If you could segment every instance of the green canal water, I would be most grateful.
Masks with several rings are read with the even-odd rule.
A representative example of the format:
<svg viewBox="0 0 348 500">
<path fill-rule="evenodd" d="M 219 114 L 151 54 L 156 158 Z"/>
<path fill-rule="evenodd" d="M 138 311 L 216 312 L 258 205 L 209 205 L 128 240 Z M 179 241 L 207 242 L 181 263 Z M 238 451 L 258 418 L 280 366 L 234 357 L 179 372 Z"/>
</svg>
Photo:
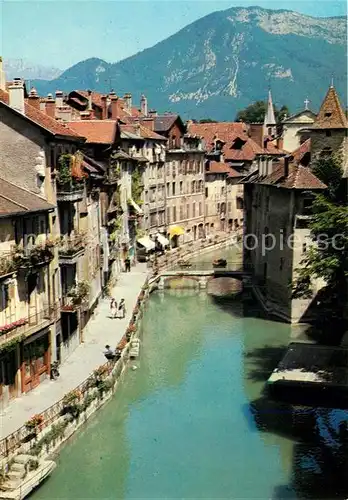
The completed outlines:
<svg viewBox="0 0 348 500">
<path fill-rule="evenodd" d="M 283 324 L 263 319 L 254 306 L 235 301 L 229 302 L 202 292 L 172 290 L 152 294 L 145 313 L 143 324 L 141 357 L 133 363 L 138 369 L 128 370 L 114 397 L 70 442 L 65 445 L 56 459 L 58 466 L 50 478 L 30 497 L 34 500 L 49 499 L 234 499 L 343 498 L 348 474 L 341 452 L 344 444 L 339 437 L 339 424 L 348 417 L 344 411 L 293 407 L 274 403 L 263 394 L 264 382 L 279 360 L 286 345 L 298 332 Z"/>
</svg>

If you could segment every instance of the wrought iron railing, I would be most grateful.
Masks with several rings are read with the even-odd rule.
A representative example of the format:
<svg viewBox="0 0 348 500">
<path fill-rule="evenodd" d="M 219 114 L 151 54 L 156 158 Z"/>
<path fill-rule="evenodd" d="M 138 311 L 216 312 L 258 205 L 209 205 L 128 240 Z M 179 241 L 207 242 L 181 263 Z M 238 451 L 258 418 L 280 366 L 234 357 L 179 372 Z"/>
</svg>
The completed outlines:
<svg viewBox="0 0 348 500">
<path fill-rule="evenodd" d="M 50 320 L 54 320 L 58 318 L 60 309 L 60 303 L 58 300 L 54 305 L 44 308 L 31 315 L 24 316 L 12 322 L 0 326 L 0 346 L 8 341 L 13 339 L 19 336 L 25 336 L 32 331 L 35 326 L 39 327 L 46 322 Z"/>
<path fill-rule="evenodd" d="M 81 233 L 77 233 L 70 236 L 62 237 L 60 244 L 58 248 L 59 254 L 61 256 L 70 256 L 74 255 L 84 249 L 86 244 L 85 238 L 86 238 L 85 234 Z"/>
</svg>

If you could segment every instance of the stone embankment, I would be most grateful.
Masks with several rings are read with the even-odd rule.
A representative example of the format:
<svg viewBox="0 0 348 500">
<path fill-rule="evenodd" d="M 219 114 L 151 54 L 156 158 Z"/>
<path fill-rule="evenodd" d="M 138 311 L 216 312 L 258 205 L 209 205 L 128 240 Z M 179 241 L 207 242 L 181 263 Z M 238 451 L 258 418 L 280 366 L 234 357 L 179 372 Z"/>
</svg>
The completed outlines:
<svg viewBox="0 0 348 500">
<path fill-rule="evenodd" d="M 87 379 L 42 413 L 35 415 L 20 428 L 0 441 L 0 499 L 23 499 L 55 468 L 55 463 L 49 460 L 50 456 L 89 419 L 89 417 L 105 404 L 113 395 L 125 371 L 130 359 L 130 347 L 132 340 L 138 338 L 140 323 L 150 290 L 148 277 L 139 294 L 126 331 L 116 347 L 117 355 L 115 359 L 97 367 Z M 198 253 L 218 248 L 232 241 L 231 235 L 224 234 L 211 240 L 198 241 L 170 251 L 158 259 L 159 269 L 169 269 L 180 259 L 190 257 Z"/>
</svg>

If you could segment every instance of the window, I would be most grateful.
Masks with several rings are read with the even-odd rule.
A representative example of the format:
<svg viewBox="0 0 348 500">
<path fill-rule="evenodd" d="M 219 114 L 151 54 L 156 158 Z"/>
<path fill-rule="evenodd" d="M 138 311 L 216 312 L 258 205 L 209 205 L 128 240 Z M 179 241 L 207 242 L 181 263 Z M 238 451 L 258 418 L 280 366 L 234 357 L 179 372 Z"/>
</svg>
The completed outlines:
<svg viewBox="0 0 348 500">
<path fill-rule="evenodd" d="M 194 218 L 196 215 L 196 204 L 197 203 L 193 202 L 192 207 L 192 217 Z"/>
<path fill-rule="evenodd" d="M 223 187 L 221 187 L 221 195 L 223 196 L 225 193 L 225 188 Z"/>
<path fill-rule="evenodd" d="M 183 220 L 184 218 L 184 208 L 181 204 L 180 209 L 180 220 Z"/>
<path fill-rule="evenodd" d="M 190 205 L 188 204 L 186 205 L 186 209 L 187 219 L 191 218 L 190 217 Z"/>
<path fill-rule="evenodd" d="M 327 137 L 331 137 L 332 133 L 331 134 L 331 130 L 326 130 L 326 135 Z"/>
<path fill-rule="evenodd" d="M 320 156 L 321 158 L 330 156 L 332 153 L 332 149 L 330 147 L 326 147 L 320 152 Z"/>
<path fill-rule="evenodd" d="M 181 195 L 183 192 L 183 181 L 180 181 L 179 186 L 179 191 Z"/>
<path fill-rule="evenodd" d="M 207 199 L 208 195 L 208 187 L 206 187 L 205 190 L 205 196 Z"/>
<path fill-rule="evenodd" d="M 170 183 L 167 183 L 166 187 L 167 185 L 167 196 L 170 196 Z"/>
<path fill-rule="evenodd" d="M 232 208 L 232 203 L 230 202 L 228 202 L 228 212 L 231 212 Z"/>
<path fill-rule="evenodd" d="M 173 222 L 176 222 L 176 208 L 174 205 L 173 210 Z"/>
<path fill-rule="evenodd" d="M 302 244 L 302 253 L 305 254 L 307 250 L 307 244 L 306 242 Z"/>
<path fill-rule="evenodd" d="M 199 216 L 203 215 L 202 214 L 202 202 L 199 202 Z"/>
<path fill-rule="evenodd" d="M 237 197 L 236 201 L 237 203 L 237 209 L 238 209 L 242 210 L 244 207 L 244 203 L 242 198 L 241 197 Z"/>
<path fill-rule="evenodd" d="M 172 185 L 172 195 L 175 196 L 176 192 L 175 193 L 176 189 L 175 182 L 173 182 Z"/>
<path fill-rule="evenodd" d="M 302 200 L 304 201 L 303 202 L 302 215 L 311 215 L 312 211 L 313 198 L 306 198 Z"/>
<path fill-rule="evenodd" d="M 331 117 L 332 116 L 332 112 L 326 112 L 324 116 L 327 117 Z"/>
<path fill-rule="evenodd" d="M 217 203 L 217 211 L 219 214 L 220 210 L 220 203 Z"/>
<path fill-rule="evenodd" d="M 199 182 L 199 192 L 203 192 L 203 182 L 201 179 Z"/>
<path fill-rule="evenodd" d="M 246 143 L 246 141 L 238 137 L 234 140 L 234 141 L 232 145 L 231 149 L 237 150 L 241 150 L 242 148 Z M 271 133 L 272 132 L 269 132 L 269 136 Z M 271 130 L 270 128 L 269 130 Z"/>
<path fill-rule="evenodd" d="M 280 258 L 280 263 L 279 268 L 280 272 L 283 268 L 284 262 L 284 258 Z"/>
<path fill-rule="evenodd" d="M 195 193 L 196 186 L 196 182 L 194 181 L 192 181 L 191 193 Z"/>
<path fill-rule="evenodd" d="M 268 129 L 268 135 L 272 135 L 272 129 L 270 126 Z"/>
<path fill-rule="evenodd" d="M 167 223 L 170 223 L 170 209 L 169 207 L 166 209 L 166 213 Z"/>
</svg>

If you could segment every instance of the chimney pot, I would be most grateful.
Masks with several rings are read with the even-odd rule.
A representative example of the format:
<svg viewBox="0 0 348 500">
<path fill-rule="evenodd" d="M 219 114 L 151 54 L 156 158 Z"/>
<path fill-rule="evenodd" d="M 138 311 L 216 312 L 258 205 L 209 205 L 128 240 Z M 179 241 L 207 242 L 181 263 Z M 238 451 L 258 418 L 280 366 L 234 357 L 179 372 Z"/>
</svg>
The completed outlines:
<svg viewBox="0 0 348 500">
<path fill-rule="evenodd" d="M 9 106 L 23 114 L 25 113 L 24 94 L 24 84 L 23 80 L 19 78 L 15 78 L 12 83 L 9 87 Z"/>
<path fill-rule="evenodd" d="M 108 118 L 107 101 L 107 97 L 108 96 L 104 95 L 102 97 L 101 95 L 102 105 L 102 120 L 104 120 Z"/>
<path fill-rule="evenodd" d="M 59 90 L 58 89 L 55 93 L 56 100 L 55 98 L 56 103 L 56 107 L 63 107 L 64 103 L 63 102 L 63 92 Z"/>
<path fill-rule="evenodd" d="M 28 100 L 31 106 L 35 107 L 36 109 L 40 110 L 40 98 L 38 95 L 37 91 L 34 87 L 30 89 Z"/>
<path fill-rule="evenodd" d="M 124 95 L 125 109 L 130 113 L 131 113 L 132 105 L 132 95 L 131 93 L 127 93 Z"/>
<path fill-rule="evenodd" d="M 143 96 L 142 94 L 140 104 L 140 110 L 144 117 L 145 115 L 145 118 L 148 114 L 148 106 L 147 99 L 144 94 Z"/>
</svg>

